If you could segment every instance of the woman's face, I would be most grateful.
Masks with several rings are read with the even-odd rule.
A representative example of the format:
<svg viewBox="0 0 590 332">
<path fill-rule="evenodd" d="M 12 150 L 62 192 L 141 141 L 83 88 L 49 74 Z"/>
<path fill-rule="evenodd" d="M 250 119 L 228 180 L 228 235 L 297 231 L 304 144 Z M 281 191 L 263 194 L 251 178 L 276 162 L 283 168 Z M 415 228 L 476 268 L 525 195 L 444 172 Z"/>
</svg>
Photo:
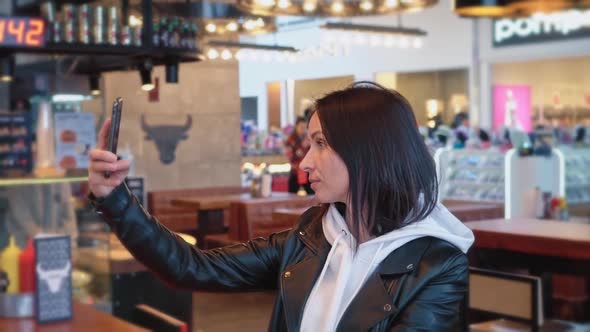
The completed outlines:
<svg viewBox="0 0 590 332">
<path fill-rule="evenodd" d="M 300 164 L 300 168 L 309 174 L 309 178 L 312 188 L 315 192 L 315 197 L 322 203 L 326 203 L 341 202 L 346 203 L 349 189 L 349 175 L 346 166 L 340 157 L 328 144 L 323 134 L 318 115 L 314 114 L 310 120 L 309 125 L 309 137 L 311 141 L 311 147 Z"/>
<path fill-rule="evenodd" d="M 306 123 L 304 122 L 299 122 L 298 124 L 297 122 L 295 129 L 297 136 L 303 137 L 306 133 L 307 128 L 306 127 Z"/>
</svg>

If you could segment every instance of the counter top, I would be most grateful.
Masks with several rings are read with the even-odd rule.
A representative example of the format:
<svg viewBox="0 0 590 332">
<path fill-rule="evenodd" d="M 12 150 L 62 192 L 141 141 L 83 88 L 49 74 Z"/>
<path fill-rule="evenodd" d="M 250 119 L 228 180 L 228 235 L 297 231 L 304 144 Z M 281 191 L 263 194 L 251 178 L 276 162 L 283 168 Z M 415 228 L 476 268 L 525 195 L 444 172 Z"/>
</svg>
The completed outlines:
<svg viewBox="0 0 590 332">
<path fill-rule="evenodd" d="M 148 330 L 120 319 L 92 307 L 92 306 L 73 301 L 73 308 L 74 312 L 72 320 L 66 321 L 43 324 L 37 324 L 34 318 L 6 318 L 0 317 L 0 331 L 21 332 L 28 332 L 32 331 L 39 332 L 76 332 L 80 331 L 89 332 L 119 331 L 134 332 L 147 332 Z"/>
</svg>

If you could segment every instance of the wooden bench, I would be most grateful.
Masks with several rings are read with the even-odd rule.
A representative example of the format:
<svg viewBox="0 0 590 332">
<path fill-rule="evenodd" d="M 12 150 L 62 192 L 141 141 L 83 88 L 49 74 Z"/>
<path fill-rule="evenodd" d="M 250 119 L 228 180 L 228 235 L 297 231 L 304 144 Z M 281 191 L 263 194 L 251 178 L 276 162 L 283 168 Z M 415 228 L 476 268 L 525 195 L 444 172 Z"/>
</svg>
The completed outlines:
<svg viewBox="0 0 590 332">
<path fill-rule="evenodd" d="M 301 197 L 284 193 L 282 196 L 276 195 L 266 199 L 244 199 L 235 201 L 230 204 L 230 221 L 228 234 L 217 234 L 207 235 L 205 239 L 205 248 L 212 248 L 245 242 L 250 239 L 261 237 L 266 237 L 273 233 L 292 228 L 292 223 L 277 222 L 273 220 L 273 213 L 275 209 L 284 208 L 305 208 L 313 206 L 313 196 Z"/>
<path fill-rule="evenodd" d="M 173 206 L 171 202 L 174 198 L 193 196 L 211 195 L 238 194 L 248 192 L 249 188 L 237 187 L 210 187 L 206 188 L 197 188 L 172 190 L 150 191 L 148 194 L 148 211 L 170 230 L 178 232 L 185 231 L 193 231 L 197 228 L 198 218 L 197 212 L 193 209 L 184 207 Z M 226 226 L 229 222 L 229 208 L 224 214 L 226 221 Z"/>
</svg>

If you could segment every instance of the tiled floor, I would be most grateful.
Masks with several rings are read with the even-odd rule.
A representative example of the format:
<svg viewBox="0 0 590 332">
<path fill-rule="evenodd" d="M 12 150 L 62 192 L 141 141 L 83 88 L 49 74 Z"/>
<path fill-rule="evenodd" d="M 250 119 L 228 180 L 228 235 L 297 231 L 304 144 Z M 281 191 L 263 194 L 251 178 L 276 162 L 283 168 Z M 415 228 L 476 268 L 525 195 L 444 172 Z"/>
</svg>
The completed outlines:
<svg viewBox="0 0 590 332">
<path fill-rule="evenodd" d="M 193 332 L 227 332 L 231 331 L 252 332 L 266 331 L 274 302 L 275 296 L 275 292 L 237 293 L 210 293 L 198 292 L 193 295 L 194 314 L 193 317 Z"/>
</svg>

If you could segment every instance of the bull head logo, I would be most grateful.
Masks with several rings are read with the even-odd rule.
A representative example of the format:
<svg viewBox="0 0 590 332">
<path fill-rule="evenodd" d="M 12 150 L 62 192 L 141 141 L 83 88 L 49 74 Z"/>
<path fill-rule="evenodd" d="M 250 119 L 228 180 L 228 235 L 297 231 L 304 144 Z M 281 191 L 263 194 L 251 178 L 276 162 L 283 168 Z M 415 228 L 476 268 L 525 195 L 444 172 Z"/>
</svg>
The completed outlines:
<svg viewBox="0 0 590 332">
<path fill-rule="evenodd" d="M 36 270 L 40 279 L 44 281 L 48 284 L 49 289 L 52 294 L 58 292 L 64 279 L 69 276 L 71 265 L 69 261 L 68 261 L 65 266 L 61 269 L 50 270 L 50 271 L 43 270 L 40 264 L 36 264 Z"/>
<path fill-rule="evenodd" d="M 145 117 L 142 113 L 141 120 L 141 126 L 146 135 L 146 140 L 153 140 L 159 152 L 160 159 L 163 164 L 171 164 L 175 159 L 175 150 L 180 140 L 188 139 L 187 131 L 192 127 L 192 117 L 188 114 L 186 124 L 179 126 L 166 125 L 154 126 L 149 126 L 146 122 Z"/>
</svg>

